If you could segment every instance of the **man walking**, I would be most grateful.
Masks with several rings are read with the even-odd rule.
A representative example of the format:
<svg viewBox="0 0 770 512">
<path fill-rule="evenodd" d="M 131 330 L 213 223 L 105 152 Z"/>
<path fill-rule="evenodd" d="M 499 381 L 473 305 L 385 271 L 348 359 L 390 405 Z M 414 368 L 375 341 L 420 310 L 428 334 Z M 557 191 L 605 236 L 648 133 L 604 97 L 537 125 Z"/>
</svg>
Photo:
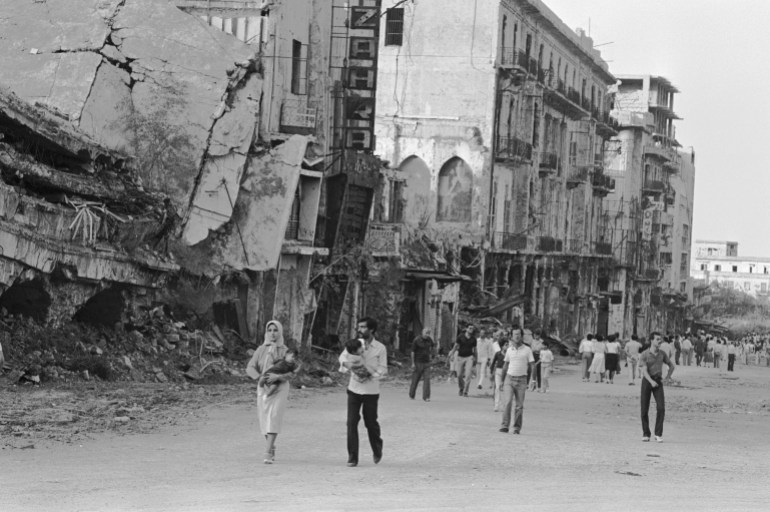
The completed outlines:
<svg viewBox="0 0 770 512">
<path fill-rule="evenodd" d="M 656 406 L 655 438 L 658 443 L 663 442 L 663 426 L 665 415 L 665 401 L 663 388 L 662 367 L 665 363 L 669 369 L 665 380 L 670 379 L 675 367 L 668 355 L 660 349 L 661 341 L 661 335 L 657 332 L 653 332 L 651 336 L 651 346 L 640 355 L 640 364 L 642 373 L 641 400 L 641 417 L 643 433 L 643 441 L 648 442 L 651 435 L 649 425 L 649 410 L 651 394 L 655 398 Z"/>
<path fill-rule="evenodd" d="M 530 348 L 523 344 L 523 332 L 521 328 L 515 327 L 512 334 L 512 345 L 507 351 L 504 359 L 503 374 L 505 376 L 502 421 L 500 432 L 507 433 L 510 425 L 513 399 L 515 398 L 515 405 L 513 433 L 520 434 L 523 421 L 523 413 L 525 394 L 527 386 L 527 375 L 534 364 L 534 357 Z"/>
<path fill-rule="evenodd" d="M 372 450 L 374 463 L 378 464 L 382 458 L 383 442 L 378 417 L 379 383 L 381 378 L 387 374 L 387 354 L 386 347 L 374 338 L 378 323 L 370 317 L 360 318 L 357 325 L 358 335 L 364 342 L 363 363 L 371 375 L 367 378 L 362 379 L 351 372 L 351 376 L 347 390 L 348 399 L 347 404 L 347 442 L 348 458 L 347 465 L 352 468 L 358 465 L 359 446 L 358 427 L 362 412 L 365 425 Z M 346 349 L 340 356 L 339 361 L 349 372 L 352 368 L 348 360 L 348 354 Z"/>
<path fill-rule="evenodd" d="M 474 331 L 474 327 L 470 324 L 464 332 L 459 335 L 454 346 L 450 352 L 450 360 L 452 352 L 456 352 L 457 359 L 456 366 L 456 370 L 458 378 L 459 392 L 459 396 L 463 396 L 467 397 L 472 377 L 472 373 L 476 358 L 476 339 L 473 335 Z"/>
<path fill-rule="evenodd" d="M 409 392 L 409 397 L 415 400 L 416 390 L 420 380 L 423 379 L 423 400 L 429 403 L 431 391 L 430 389 L 431 365 L 431 361 L 435 350 L 434 346 L 434 342 L 430 336 L 431 330 L 427 327 L 423 329 L 421 335 L 415 338 L 412 344 L 411 356 L 413 372 Z"/>
<path fill-rule="evenodd" d="M 589 333 L 580 343 L 578 350 L 581 358 L 582 380 L 584 382 L 590 382 L 590 374 L 589 370 L 593 359 L 593 335 Z"/>
<path fill-rule="evenodd" d="M 482 328 L 476 345 L 477 367 L 478 382 L 477 387 L 480 391 L 483 387 L 485 378 L 492 382 L 493 378 L 490 374 L 490 370 L 489 366 L 494 355 L 493 340 L 489 335 L 489 330 Z"/>
<path fill-rule="evenodd" d="M 626 343 L 624 349 L 626 356 L 627 363 L 630 369 L 629 374 L 630 380 L 628 385 L 635 385 L 635 381 L 637 374 L 637 368 L 639 361 L 641 346 L 636 335 L 632 335 L 631 340 Z"/>
<path fill-rule="evenodd" d="M 686 334 L 682 342 L 682 348 L 683 364 L 687 366 L 691 366 L 692 362 L 692 353 L 693 347 L 692 343 L 689 338 L 690 336 Z"/>
</svg>

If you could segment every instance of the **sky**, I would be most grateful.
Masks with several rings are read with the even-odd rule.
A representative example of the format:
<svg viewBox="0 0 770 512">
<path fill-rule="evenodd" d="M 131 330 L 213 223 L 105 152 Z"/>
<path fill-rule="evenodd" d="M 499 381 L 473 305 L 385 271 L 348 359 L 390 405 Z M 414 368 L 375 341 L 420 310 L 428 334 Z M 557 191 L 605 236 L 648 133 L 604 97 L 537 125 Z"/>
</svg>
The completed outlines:
<svg viewBox="0 0 770 512">
<path fill-rule="evenodd" d="M 767 26 L 770 15 L 770 2 L 764 0 L 543 0 L 570 28 L 583 27 L 590 34 L 613 74 L 648 74 L 665 76 L 681 91 L 674 99 L 675 112 L 684 119 L 675 123 L 678 141 L 685 147 L 693 146 L 696 156 L 696 170 L 693 239 L 730 240 L 739 242 L 739 256 L 770 256 L 770 211 L 768 197 L 770 190 L 770 139 L 763 139 L 770 117 L 770 66 L 764 56 L 764 49 L 770 49 L 770 31 Z"/>
</svg>

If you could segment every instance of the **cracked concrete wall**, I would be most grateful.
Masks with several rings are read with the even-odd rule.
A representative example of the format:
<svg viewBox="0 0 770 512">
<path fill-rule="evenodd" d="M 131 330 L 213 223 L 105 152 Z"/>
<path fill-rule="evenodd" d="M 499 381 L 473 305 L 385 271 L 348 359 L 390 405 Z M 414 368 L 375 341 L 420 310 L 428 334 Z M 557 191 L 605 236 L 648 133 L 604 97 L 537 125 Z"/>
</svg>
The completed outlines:
<svg viewBox="0 0 770 512">
<path fill-rule="evenodd" d="M 195 244 L 229 220 L 250 146 L 255 137 L 261 85 L 253 48 L 164 2 L 152 0 L 4 0 L 0 5 L 0 83 L 29 103 L 43 105 L 107 148 L 122 151 L 137 158 L 137 172 L 145 187 L 167 194 L 187 226 L 183 232 L 185 243 Z"/>
</svg>

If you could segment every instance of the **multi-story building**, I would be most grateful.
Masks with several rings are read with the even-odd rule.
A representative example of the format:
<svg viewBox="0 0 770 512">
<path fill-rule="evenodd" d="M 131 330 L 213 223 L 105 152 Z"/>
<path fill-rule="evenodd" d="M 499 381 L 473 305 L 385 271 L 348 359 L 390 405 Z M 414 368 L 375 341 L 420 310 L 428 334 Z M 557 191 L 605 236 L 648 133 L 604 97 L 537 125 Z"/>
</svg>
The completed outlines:
<svg viewBox="0 0 770 512">
<path fill-rule="evenodd" d="M 615 190 L 609 195 L 604 214 L 607 241 L 612 245 L 615 261 L 608 283 L 608 330 L 628 336 L 632 334 L 646 335 L 653 330 L 674 330 L 682 328 L 687 317 L 687 303 L 692 291 L 687 274 L 693 204 L 694 178 L 694 152 L 681 150 L 675 135 L 674 121 L 679 119 L 674 110 L 674 94 L 679 92 L 664 76 L 619 76 L 613 114 L 620 126 L 619 134 L 606 144 L 608 172 L 616 181 Z"/>
<path fill-rule="evenodd" d="M 471 5 L 462 0 L 416 4 L 385 0 L 379 59 L 376 128 L 377 153 L 391 163 L 390 184 L 383 195 L 383 221 L 403 220 L 408 229 L 432 240 L 444 258 L 456 262 L 476 283 L 463 289 L 467 300 L 490 305 L 489 313 L 511 320 L 522 309 L 529 327 L 538 324 L 556 337 L 576 336 L 599 329 L 600 282 L 612 260 L 612 248 L 603 239 L 603 199 L 615 186 L 604 170 L 604 142 L 616 133 L 610 116 L 608 88 L 617 81 L 585 32 L 571 30 L 540 0 L 482 0 Z"/>
<path fill-rule="evenodd" d="M 741 291 L 754 296 L 767 295 L 770 291 L 770 258 L 764 257 L 738 256 L 738 242 L 696 240 L 694 246 L 694 255 L 692 261 L 691 274 L 692 278 L 707 286 L 716 283 L 729 288 Z"/>
</svg>

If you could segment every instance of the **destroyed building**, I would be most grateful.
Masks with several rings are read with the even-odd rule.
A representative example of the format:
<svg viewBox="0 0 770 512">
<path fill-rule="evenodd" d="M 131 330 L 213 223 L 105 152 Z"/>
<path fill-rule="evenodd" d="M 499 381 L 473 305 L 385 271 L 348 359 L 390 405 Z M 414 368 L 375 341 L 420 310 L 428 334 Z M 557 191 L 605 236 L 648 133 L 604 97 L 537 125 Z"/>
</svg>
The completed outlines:
<svg viewBox="0 0 770 512">
<path fill-rule="evenodd" d="M 0 304 L 9 311 L 29 315 L 49 323 L 77 318 L 111 324 L 125 318 L 133 308 L 160 300 L 184 304 L 202 314 L 210 314 L 250 339 L 267 318 L 278 317 L 286 324 L 288 337 L 300 337 L 304 312 L 313 304 L 307 292 L 311 255 L 324 250 L 313 245 L 320 192 L 320 172 L 306 163 L 312 152 L 307 134 L 286 131 L 275 137 L 265 117 L 281 119 L 265 96 L 268 85 L 262 55 L 254 48 L 168 3 L 152 0 L 11 0 L 0 4 L 0 192 L 4 206 L 0 226 L 2 273 Z"/>
</svg>

